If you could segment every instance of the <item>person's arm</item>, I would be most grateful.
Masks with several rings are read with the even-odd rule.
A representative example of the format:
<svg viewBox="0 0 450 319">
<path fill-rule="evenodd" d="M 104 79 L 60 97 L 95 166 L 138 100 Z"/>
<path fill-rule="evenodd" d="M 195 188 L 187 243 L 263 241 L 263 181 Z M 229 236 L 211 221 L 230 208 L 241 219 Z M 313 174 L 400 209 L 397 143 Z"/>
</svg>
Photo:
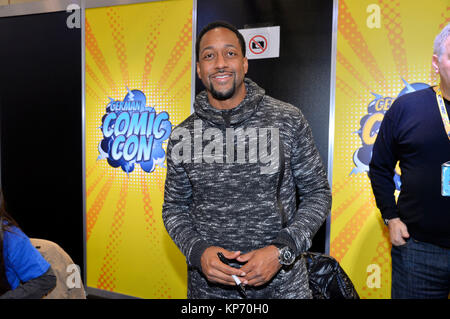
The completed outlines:
<svg viewBox="0 0 450 319">
<path fill-rule="evenodd" d="M 295 214 L 287 226 L 281 230 L 274 243 L 287 245 L 293 250 L 295 255 L 297 256 L 306 251 L 311 247 L 313 238 L 325 220 L 331 209 L 332 197 L 325 169 L 313 139 L 312 132 L 309 125 L 300 111 L 297 123 L 294 128 L 295 134 L 292 141 L 291 158 L 291 168 L 299 199 L 299 205 Z M 282 193 L 286 191 L 282 189 Z"/>
<path fill-rule="evenodd" d="M 169 235 L 181 251 L 186 257 L 188 265 L 201 269 L 201 264 L 200 259 L 205 249 L 210 246 L 202 237 L 195 228 L 190 213 L 192 201 L 192 187 L 188 176 L 182 164 L 173 160 L 177 157 L 172 155 L 172 150 L 175 144 L 171 137 L 169 141 L 167 149 L 167 171 L 164 194 L 164 202 L 162 212 L 162 216 L 164 224 Z M 178 134 L 176 128 L 171 136 Z"/>
<path fill-rule="evenodd" d="M 45 272 L 45 273 L 38 277 L 21 284 L 13 290 L 9 290 L 4 294 L 0 296 L 0 299 L 39 299 L 43 297 L 49 293 L 56 285 L 56 277 L 51 267 Z"/>
<path fill-rule="evenodd" d="M 394 193 L 395 191 L 395 183 L 393 179 L 395 172 L 395 168 L 398 158 L 395 149 L 395 131 L 394 133 L 395 124 L 389 112 L 384 117 L 372 150 L 372 157 L 369 166 L 369 171 L 368 175 L 370 179 L 377 206 L 380 210 L 383 219 L 386 220 L 393 219 L 399 217 Z M 395 101 L 390 110 L 396 106 Z"/>
<path fill-rule="evenodd" d="M 390 109 L 386 114 L 382 122 L 375 142 L 373 148 L 371 161 L 369 165 L 369 176 L 371 183 L 377 206 L 381 213 L 383 219 L 388 225 L 391 243 L 396 246 L 405 244 L 405 238 L 409 238 L 407 226 L 400 220 L 394 193 L 396 188 L 393 178 L 395 173 L 395 167 L 398 161 L 398 156 L 396 150 L 396 139 L 395 128 L 397 125 L 394 121 L 392 113 L 395 113 L 398 102 L 394 102 Z"/>
<path fill-rule="evenodd" d="M 278 259 L 279 253 L 278 249 L 274 244 L 289 246 L 297 256 L 309 249 L 312 243 L 312 239 L 325 220 L 331 208 L 331 193 L 323 165 L 313 139 L 311 129 L 301 113 L 299 113 L 298 121 L 293 128 L 295 132 L 292 142 L 291 161 L 291 167 L 294 180 L 298 192 L 300 204 L 294 216 L 286 227 L 282 229 L 272 244 L 260 249 L 252 251 L 237 258 L 238 261 L 247 263 L 240 269 L 246 273 L 244 284 L 255 286 L 261 286 L 270 280 L 280 269 L 281 265 Z M 288 143 L 280 139 L 280 143 Z M 281 193 L 288 191 L 281 189 Z"/>
</svg>

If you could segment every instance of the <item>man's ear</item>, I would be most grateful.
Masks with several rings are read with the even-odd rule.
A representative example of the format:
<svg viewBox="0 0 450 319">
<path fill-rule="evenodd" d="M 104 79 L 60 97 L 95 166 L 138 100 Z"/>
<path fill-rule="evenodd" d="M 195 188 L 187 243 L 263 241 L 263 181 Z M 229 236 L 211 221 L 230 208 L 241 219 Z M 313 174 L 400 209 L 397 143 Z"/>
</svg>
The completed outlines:
<svg viewBox="0 0 450 319">
<path fill-rule="evenodd" d="M 434 69 L 436 73 L 439 73 L 439 58 L 435 53 L 432 57 L 432 64 Z"/>
<path fill-rule="evenodd" d="M 245 74 L 247 74 L 248 68 L 248 61 L 247 57 L 244 57 L 243 60 L 243 65 Z"/>
<path fill-rule="evenodd" d="M 201 80 L 200 66 L 198 61 L 197 63 L 196 61 L 196 71 L 199 78 Z"/>
</svg>

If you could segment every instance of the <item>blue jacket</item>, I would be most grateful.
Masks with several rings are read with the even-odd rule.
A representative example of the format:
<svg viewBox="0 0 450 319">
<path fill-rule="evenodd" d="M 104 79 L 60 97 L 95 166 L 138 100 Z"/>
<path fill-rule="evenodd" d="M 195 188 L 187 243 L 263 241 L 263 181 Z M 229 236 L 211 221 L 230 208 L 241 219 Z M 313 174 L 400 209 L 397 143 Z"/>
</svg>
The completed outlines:
<svg viewBox="0 0 450 319">
<path fill-rule="evenodd" d="M 12 290 L 17 288 L 21 282 L 25 282 L 43 275 L 49 269 L 50 265 L 32 245 L 28 237 L 19 229 L 15 227 L 11 227 L 10 231 L 4 231 L 3 250 L 3 255 L 5 263 L 5 271 L 8 282 L 11 286 Z"/>
</svg>

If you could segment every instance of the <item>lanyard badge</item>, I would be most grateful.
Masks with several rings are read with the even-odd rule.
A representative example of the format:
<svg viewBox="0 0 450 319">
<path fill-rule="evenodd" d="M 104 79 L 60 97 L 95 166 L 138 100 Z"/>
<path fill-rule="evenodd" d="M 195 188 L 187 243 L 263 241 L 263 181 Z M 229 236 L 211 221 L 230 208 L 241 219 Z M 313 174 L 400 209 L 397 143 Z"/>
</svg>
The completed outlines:
<svg viewBox="0 0 450 319">
<path fill-rule="evenodd" d="M 441 115 L 444 126 L 447 136 L 450 141 L 450 123 L 448 114 L 445 105 L 439 85 L 438 87 L 434 87 L 435 92 L 439 110 Z M 450 196 L 450 161 L 443 164 L 441 169 L 442 173 L 441 182 L 442 180 L 441 190 L 442 196 Z"/>
<path fill-rule="evenodd" d="M 443 164 L 442 165 L 442 186 L 441 190 L 442 196 L 450 196 L 450 161 Z"/>
</svg>

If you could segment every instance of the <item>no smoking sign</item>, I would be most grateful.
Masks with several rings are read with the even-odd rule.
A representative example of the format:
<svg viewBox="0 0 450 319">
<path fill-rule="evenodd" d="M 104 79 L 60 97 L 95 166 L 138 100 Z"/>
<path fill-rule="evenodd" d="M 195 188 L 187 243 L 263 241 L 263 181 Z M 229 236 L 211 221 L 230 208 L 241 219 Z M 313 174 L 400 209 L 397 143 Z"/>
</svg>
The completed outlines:
<svg viewBox="0 0 450 319">
<path fill-rule="evenodd" d="M 247 45 L 247 51 L 246 58 L 251 59 L 274 58 L 279 57 L 280 30 L 280 26 L 271 27 L 248 29 L 239 29 L 240 33 L 243 35 Z"/>
</svg>

